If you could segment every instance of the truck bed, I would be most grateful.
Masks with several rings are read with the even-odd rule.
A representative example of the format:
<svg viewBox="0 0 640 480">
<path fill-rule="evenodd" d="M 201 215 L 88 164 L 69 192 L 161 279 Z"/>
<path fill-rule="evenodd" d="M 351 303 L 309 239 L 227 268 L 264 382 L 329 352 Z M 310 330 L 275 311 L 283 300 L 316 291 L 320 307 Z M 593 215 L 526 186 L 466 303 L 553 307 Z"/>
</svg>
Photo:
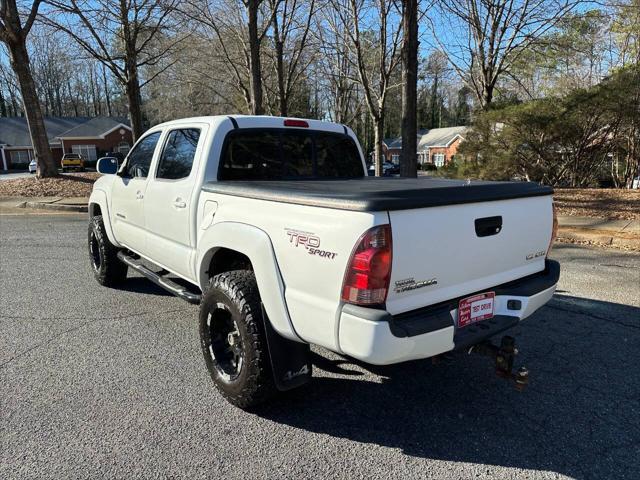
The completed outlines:
<svg viewBox="0 0 640 480">
<path fill-rule="evenodd" d="M 203 185 L 203 190 L 209 192 L 286 203 L 355 211 L 392 211 L 502 200 L 549 195 L 553 193 L 553 188 L 530 182 L 499 182 L 455 180 L 425 177 L 416 179 L 402 178 L 363 177 L 358 179 L 340 180 L 247 181 L 223 181 L 209 182 Z"/>
</svg>

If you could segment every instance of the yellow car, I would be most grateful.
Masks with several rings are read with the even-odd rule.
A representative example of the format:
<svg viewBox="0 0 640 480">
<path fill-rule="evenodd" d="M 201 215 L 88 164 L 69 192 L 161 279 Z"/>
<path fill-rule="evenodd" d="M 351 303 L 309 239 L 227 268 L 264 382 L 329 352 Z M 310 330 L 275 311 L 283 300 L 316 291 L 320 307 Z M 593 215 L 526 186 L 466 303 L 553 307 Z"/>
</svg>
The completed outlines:
<svg viewBox="0 0 640 480">
<path fill-rule="evenodd" d="M 65 172 L 70 169 L 76 169 L 79 171 L 83 171 L 85 167 L 84 166 L 84 160 L 80 154 L 74 153 L 65 153 L 61 161 L 62 172 Z"/>
</svg>

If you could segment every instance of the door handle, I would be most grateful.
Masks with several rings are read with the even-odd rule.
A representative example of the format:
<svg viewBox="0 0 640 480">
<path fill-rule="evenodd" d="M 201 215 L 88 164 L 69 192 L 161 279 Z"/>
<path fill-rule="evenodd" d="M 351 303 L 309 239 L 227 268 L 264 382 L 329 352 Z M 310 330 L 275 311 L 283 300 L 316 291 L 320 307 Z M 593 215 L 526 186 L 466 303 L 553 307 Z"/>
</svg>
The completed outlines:
<svg viewBox="0 0 640 480">
<path fill-rule="evenodd" d="M 138 200 L 142 200 L 144 197 L 143 193 L 141 191 L 137 191 L 136 194 L 136 199 Z"/>
<path fill-rule="evenodd" d="M 478 237 L 483 237 L 490 236 L 498 234 L 501 230 L 503 225 L 503 221 L 502 216 L 495 216 L 491 217 L 481 218 L 475 220 L 475 230 Z"/>
<path fill-rule="evenodd" d="M 186 208 L 187 205 L 185 201 L 184 201 L 179 197 L 175 199 L 173 204 L 174 206 L 175 207 L 180 209 L 185 208 Z"/>
</svg>

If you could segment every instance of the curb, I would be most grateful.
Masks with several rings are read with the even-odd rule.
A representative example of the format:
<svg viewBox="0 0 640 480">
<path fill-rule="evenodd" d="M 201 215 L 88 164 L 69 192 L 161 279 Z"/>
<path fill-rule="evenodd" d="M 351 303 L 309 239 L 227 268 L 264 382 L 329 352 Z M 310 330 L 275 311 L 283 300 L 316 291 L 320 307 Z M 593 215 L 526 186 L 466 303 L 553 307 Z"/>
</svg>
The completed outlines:
<svg viewBox="0 0 640 480">
<path fill-rule="evenodd" d="M 628 249 L 640 251 L 640 237 L 632 234 L 616 234 L 612 235 L 611 232 L 595 231 L 591 231 L 587 229 L 571 228 L 564 228 L 560 227 L 558 234 L 558 241 L 564 241 L 602 245 L 612 247 Z"/>
<path fill-rule="evenodd" d="M 88 205 L 74 205 L 59 203 L 53 203 L 31 202 L 24 202 L 18 207 L 24 208 L 53 210 L 60 211 L 77 212 L 84 213 L 88 212 Z"/>
</svg>

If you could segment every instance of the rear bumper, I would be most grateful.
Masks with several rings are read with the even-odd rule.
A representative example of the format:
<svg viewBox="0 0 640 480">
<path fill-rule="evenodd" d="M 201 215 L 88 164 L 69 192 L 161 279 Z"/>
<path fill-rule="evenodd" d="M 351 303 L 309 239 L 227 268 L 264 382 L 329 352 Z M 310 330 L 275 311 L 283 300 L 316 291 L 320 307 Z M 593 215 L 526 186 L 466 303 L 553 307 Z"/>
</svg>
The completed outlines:
<svg viewBox="0 0 640 480">
<path fill-rule="evenodd" d="M 382 365 L 429 357 L 456 349 L 464 349 L 512 327 L 548 302 L 554 294 L 560 273 L 559 263 L 548 259 L 543 272 L 485 290 L 495 291 L 494 318 L 460 329 L 456 326 L 458 299 L 394 316 L 383 310 L 368 308 L 345 304 L 340 315 L 339 334 L 339 344 L 341 352 L 368 363 Z"/>
</svg>

